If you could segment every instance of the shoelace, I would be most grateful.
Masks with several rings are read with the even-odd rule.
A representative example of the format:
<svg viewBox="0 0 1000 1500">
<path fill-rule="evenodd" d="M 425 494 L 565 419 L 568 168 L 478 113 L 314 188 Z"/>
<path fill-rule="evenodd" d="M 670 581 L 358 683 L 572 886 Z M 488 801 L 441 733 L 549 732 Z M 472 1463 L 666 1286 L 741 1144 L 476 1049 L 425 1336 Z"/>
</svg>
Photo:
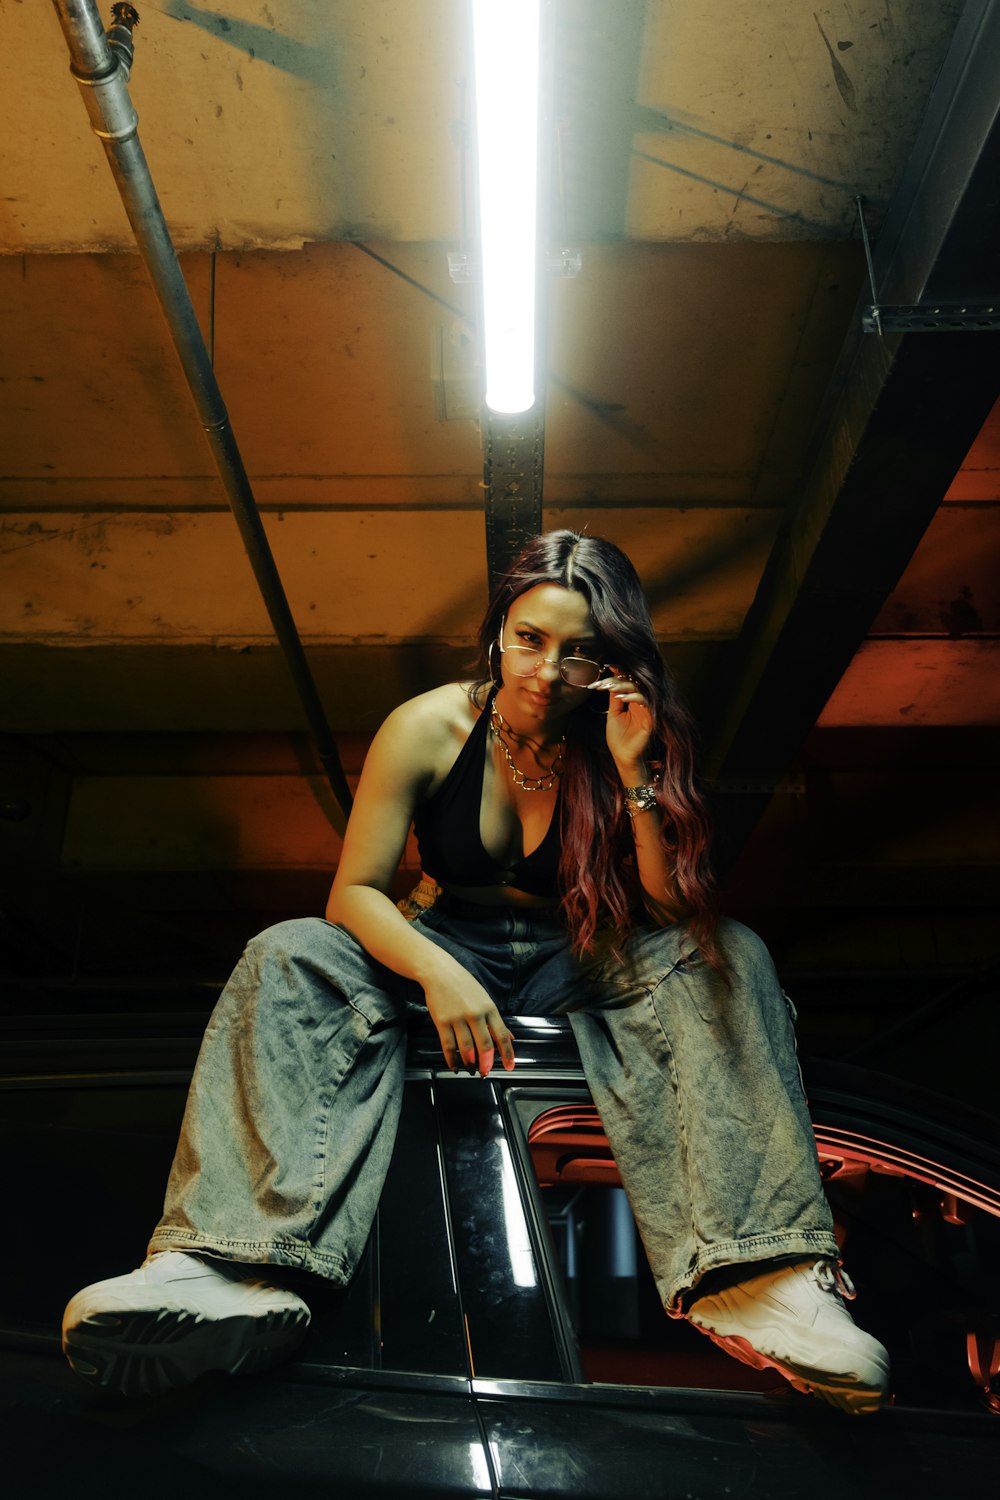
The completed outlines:
<svg viewBox="0 0 1000 1500">
<path fill-rule="evenodd" d="M 813 1269 L 816 1281 L 824 1290 L 847 1300 L 854 1300 L 858 1294 L 847 1272 L 839 1265 L 827 1259 L 816 1263 Z"/>
</svg>

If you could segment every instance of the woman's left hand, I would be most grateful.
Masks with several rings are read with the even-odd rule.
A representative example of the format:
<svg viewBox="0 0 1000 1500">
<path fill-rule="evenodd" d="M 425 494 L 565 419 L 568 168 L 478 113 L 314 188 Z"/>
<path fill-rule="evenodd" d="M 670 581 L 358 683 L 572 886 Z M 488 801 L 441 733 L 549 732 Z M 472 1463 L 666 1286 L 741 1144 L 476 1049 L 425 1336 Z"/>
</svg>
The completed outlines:
<svg viewBox="0 0 1000 1500">
<path fill-rule="evenodd" d="M 637 765 L 642 761 L 653 731 L 653 719 L 647 702 L 638 684 L 628 676 L 616 673 L 605 677 L 593 684 L 592 691 L 607 691 L 609 695 L 609 708 L 606 727 L 606 738 L 610 753 L 619 767 Z"/>
</svg>

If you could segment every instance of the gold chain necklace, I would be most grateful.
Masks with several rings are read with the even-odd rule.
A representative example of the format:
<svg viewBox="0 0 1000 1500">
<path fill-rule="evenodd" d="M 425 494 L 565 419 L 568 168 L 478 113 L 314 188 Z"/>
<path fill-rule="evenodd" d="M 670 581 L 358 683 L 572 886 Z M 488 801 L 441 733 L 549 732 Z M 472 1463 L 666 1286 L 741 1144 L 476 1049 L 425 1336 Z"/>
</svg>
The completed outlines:
<svg viewBox="0 0 1000 1500">
<path fill-rule="evenodd" d="M 564 758 L 565 735 L 561 738 L 555 758 L 548 773 L 541 777 L 526 776 L 516 765 L 503 736 L 503 729 L 510 730 L 510 726 L 504 719 L 494 699 L 490 712 L 491 731 L 503 754 L 515 785 L 528 792 L 550 791 L 562 774 Z"/>
</svg>

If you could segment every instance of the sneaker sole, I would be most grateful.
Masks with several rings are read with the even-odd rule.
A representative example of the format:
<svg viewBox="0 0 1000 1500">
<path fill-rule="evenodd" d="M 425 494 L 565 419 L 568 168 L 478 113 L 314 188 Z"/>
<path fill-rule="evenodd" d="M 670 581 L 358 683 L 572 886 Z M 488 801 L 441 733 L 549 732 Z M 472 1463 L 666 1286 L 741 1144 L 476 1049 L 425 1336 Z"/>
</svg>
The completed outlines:
<svg viewBox="0 0 1000 1500">
<path fill-rule="evenodd" d="M 689 1322 L 731 1356 L 758 1370 L 773 1369 L 783 1376 L 794 1388 L 805 1394 L 814 1394 L 830 1404 L 852 1415 L 865 1415 L 877 1412 L 884 1403 L 888 1380 L 888 1369 L 880 1369 L 880 1382 L 861 1381 L 851 1376 L 838 1377 L 827 1372 L 820 1373 L 756 1350 L 744 1337 L 720 1334 L 713 1328 L 689 1318 Z"/>
<path fill-rule="evenodd" d="M 220 1370 L 233 1374 L 249 1374 L 271 1367 L 289 1356 L 303 1339 L 311 1318 L 306 1307 L 272 1309 L 254 1316 L 238 1315 L 214 1320 L 194 1311 L 166 1309 L 95 1313 L 85 1317 L 64 1332 L 63 1350 L 74 1373 L 102 1389 L 128 1396 L 154 1395 L 192 1381 L 207 1371 Z"/>
</svg>

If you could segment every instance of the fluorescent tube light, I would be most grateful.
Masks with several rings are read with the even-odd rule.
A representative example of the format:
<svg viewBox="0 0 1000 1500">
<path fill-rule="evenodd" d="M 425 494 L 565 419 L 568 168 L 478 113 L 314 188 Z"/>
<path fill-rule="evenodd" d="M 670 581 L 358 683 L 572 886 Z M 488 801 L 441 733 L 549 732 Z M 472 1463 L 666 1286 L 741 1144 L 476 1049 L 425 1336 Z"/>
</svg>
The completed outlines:
<svg viewBox="0 0 1000 1500">
<path fill-rule="evenodd" d="M 538 154 L 539 0 L 473 0 L 473 21 L 485 360 L 485 402 L 496 413 L 519 413 L 534 405 L 537 158 Z"/>
</svg>

